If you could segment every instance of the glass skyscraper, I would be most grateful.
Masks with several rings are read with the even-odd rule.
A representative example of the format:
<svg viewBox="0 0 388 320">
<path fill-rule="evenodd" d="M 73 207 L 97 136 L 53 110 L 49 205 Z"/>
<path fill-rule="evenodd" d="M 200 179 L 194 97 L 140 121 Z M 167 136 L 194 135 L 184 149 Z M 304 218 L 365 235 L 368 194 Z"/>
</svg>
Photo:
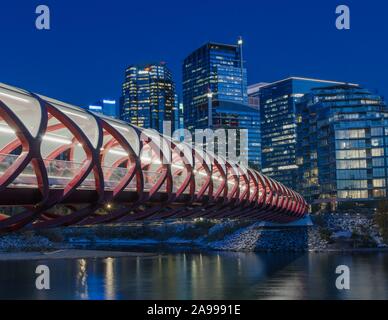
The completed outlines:
<svg viewBox="0 0 388 320">
<path fill-rule="evenodd" d="M 227 101 L 213 101 L 213 130 L 222 129 L 227 129 L 236 130 L 236 144 L 237 156 L 245 156 L 249 166 L 256 169 L 260 168 L 261 155 L 260 154 L 260 114 L 257 106 L 243 105 L 244 104 Z M 226 149 L 229 153 L 229 144 Z M 227 135 L 234 131 L 227 132 Z M 246 134 L 241 131 L 245 130 Z"/>
<path fill-rule="evenodd" d="M 227 138 L 235 136 L 236 156 L 241 157 L 248 161 L 249 165 L 256 168 L 260 168 L 260 116 L 258 106 L 248 106 L 247 77 L 247 72 L 244 64 L 241 38 L 236 45 L 223 44 L 211 42 L 206 44 L 193 52 L 183 62 L 183 102 L 185 127 L 194 133 L 195 129 L 226 129 Z M 232 144 L 227 143 L 226 151 L 229 157 Z M 217 152 L 217 143 L 214 147 Z"/>
<path fill-rule="evenodd" d="M 261 83 L 253 84 L 248 87 L 248 97 L 249 101 L 248 103 L 249 105 L 257 110 L 259 125 L 257 128 L 255 128 L 258 143 L 256 144 L 260 147 L 256 151 L 257 147 L 253 151 L 257 153 L 257 158 L 259 159 L 259 163 L 258 167 L 261 169 L 262 168 L 261 157 L 261 128 L 260 107 L 260 89 L 264 86 L 268 84 L 269 83 L 265 83 Z"/>
<path fill-rule="evenodd" d="M 118 106 L 117 105 L 116 100 L 112 99 L 102 99 L 93 104 L 89 105 L 87 108 L 90 112 L 100 113 L 107 116 L 115 118 L 119 118 Z"/>
<path fill-rule="evenodd" d="M 340 208 L 348 209 L 356 206 L 375 207 L 378 200 L 386 198 L 387 194 L 388 164 L 388 108 L 381 97 L 370 92 L 356 85 L 336 85 L 313 89 L 311 94 L 306 95 L 297 107 L 298 111 L 298 148 L 297 153 L 299 168 L 299 180 L 298 187 L 309 202 L 313 204 L 316 210 L 326 208 L 333 210 Z"/>
<path fill-rule="evenodd" d="M 337 82 L 314 79 L 294 77 L 291 77 L 286 79 L 274 82 L 267 85 L 261 86 L 259 91 L 261 120 L 262 170 L 264 173 L 289 187 L 295 187 L 297 180 L 298 170 L 298 165 L 296 159 L 296 143 L 297 139 L 296 120 L 296 103 L 307 93 L 313 88 L 327 85 L 344 84 Z"/>
<path fill-rule="evenodd" d="M 214 100 L 223 101 L 228 101 L 245 104 L 248 104 L 247 85 L 247 73 L 244 65 L 242 53 L 242 39 L 237 45 L 233 45 L 214 43 L 208 43 L 193 52 L 184 60 L 183 67 L 183 96 L 185 127 L 191 131 L 199 126 L 208 126 L 208 93 L 211 92 Z"/>
<path fill-rule="evenodd" d="M 175 86 L 171 72 L 167 67 L 165 63 L 155 63 L 157 64 L 135 65 L 130 66 L 126 69 L 125 76 L 125 80 L 122 86 L 122 94 L 120 102 L 120 119 L 124 120 L 140 127 L 151 128 L 161 132 L 163 131 L 163 121 L 171 121 L 172 129 L 174 131 L 174 114 L 177 107 L 176 101 Z"/>
</svg>

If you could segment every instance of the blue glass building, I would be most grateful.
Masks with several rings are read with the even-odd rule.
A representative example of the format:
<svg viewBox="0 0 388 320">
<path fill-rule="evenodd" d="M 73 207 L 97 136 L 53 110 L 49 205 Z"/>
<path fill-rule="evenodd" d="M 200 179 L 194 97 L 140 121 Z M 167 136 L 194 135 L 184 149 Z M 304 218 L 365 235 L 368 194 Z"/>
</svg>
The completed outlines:
<svg viewBox="0 0 388 320">
<path fill-rule="evenodd" d="M 305 94 L 309 92 L 312 88 L 319 87 L 326 85 L 345 84 L 338 82 L 296 77 L 292 77 L 261 86 L 259 91 L 261 120 L 262 172 L 291 188 L 297 184 L 298 167 L 296 155 L 297 131 L 296 105 Z"/>
<path fill-rule="evenodd" d="M 211 42 L 206 44 L 193 52 L 183 62 L 183 102 L 185 127 L 195 134 L 195 129 L 227 129 L 226 134 L 229 141 L 229 136 L 235 140 L 236 156 L 245 158 L 250 166 L 256 168 L 260 168 L 260 116 L 258 106 L 248 106 L 247 77 L 247 72 L 244 64 L 241 38 L 236 45 L 223 44 Z M 232 142 L 226 146 L 227 155 L 231 156 Z M 217 144 L 213 147 L 217 152 Z"/>
<path fill-rule="evenodd" d="M 211 92 L 214 100 L 223 101 L 229 101 L 237 103 L 248 104 L 247 85 L 247 73 L 243 63 L 242 48 L 242 40 L 239 40 L 239 44 L 235 45 L 212 43 L 208 43 L 193 52 L 184 60 L 183 67 L 183 96 L 185 127 L 190 130 L 208 125 L 208 99 L 207 94 Z"/>
<path fill-rule="evenodd" d="M 125 80 L 122 86 L 122 95 L 120 101 L 120 119 L 141 127 L 154 129 L 163 133 L 163 121 L 171 121 L 172 130 L 174 130 L 174 114 L 177 107 L 176 101 L 175 86 L 171 72 L 167 67 L 165 63 L 153 63 L 155 64 L 137 65 L 132 65 L 127 68 L 125 74 Z"/>
<path fill-rule="evenodd" d="M 237 156 L 245 156 L 249 166 L 256 169 L 260 168 L 261 157 L 260 138 L 260 115 L 258 107 L 244 104 L 227 101 L 213 101 L 213 130 L 222 129 L 235 129 L 237 137 L 236 144 Z M 244 134 L 240 134 L 244 129 Z M 227 151 L 229 152 L 229 147 Z"/>
<path fill-rule="evenodd" d="M 333 210 L 360 207 L 376 207 L 378 201 L 387 197 L 388 161 L 388 108 L 381 97 L 370 92 L 356 85 L 337 85 L 313 89 L 311 93 L 305 96 L 298 105 L 298 147 L 297 154 L 299 165 L 299 179 L 298 188 L 313 206 L 315 210 L 326 209 Z"/>
<path fill-rule="evenodd" d="M 119 118 L 119 113 L 118 106 L 115 99 L 102 99 L 92 104 L 87 107 L 88 110 L 93 112 L 98 113 L 114 118 Z"/>
<path fill-rule="evenodd" d="M 252 107 L 256 109 L 258 114 L 259 120 L 259 127 L 255 129 L 257 133 L 256 132 L 258 142 L 257 145 L 259 146 L 258 150 L 254 149 L 257 154 L 258 159 L 259 157 L 259 166 L 260 170 L 262 168 L 261 157 L 261 148 L 262 150 L 261 141 L 261 127 L 260 106 L 260 89 L 269 83 L 265 83 L 263 82 L 261 83 L 253 84 L 248 87 L 248 104 Z"/>
</svg>

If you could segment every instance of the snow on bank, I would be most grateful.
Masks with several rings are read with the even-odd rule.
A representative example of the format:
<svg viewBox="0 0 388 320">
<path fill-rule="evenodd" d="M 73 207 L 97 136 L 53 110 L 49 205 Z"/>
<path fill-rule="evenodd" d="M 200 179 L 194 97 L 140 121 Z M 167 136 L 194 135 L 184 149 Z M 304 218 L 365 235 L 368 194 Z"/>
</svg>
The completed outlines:
<svg viewBox="0 0 388 320">
<path fill-rule="evenodd" d="M 382 247 L 381 238 L 371 217 L 365 217 L 345 215 L 332 215 L 325 217 L 320 217 L 320 223 L 314 226 L 264 226 L 259 223 L 252 223 L 235 220 L 222 220 L 170 221 L 164 222 L 130 225 L 108 225 L 92 227 L 73 227 L 53 229 L 36 232 L 29 232 L 0 236 L 0 251 L 37 251 L 70 248 L 80 244 L 87 246 L 97 244 L 121 247 L 130 246 L 147 247 L 164 245 L 172 248 L 180 245 L 186 248 L 195 248 L 211 250 L 248 251 L 319 251 L 342 248 L 346 244 L 348 248 L 364 248 L 363 243 L 355 246 L 354 234 L 362 239 L 369 235 L 373 242 L 369 247 Z M 346 243 L 342 240 L 346 234 Z"/>
<path fill-rule="evenodd" d="M 0 236 L 0 252 L 7 252 L 30 251 L 34 251 L 51 250 L 54 248 L 54 244 L 47 238 L 42 236 L 38 236 L 32 233 L 20 233 L 22 234 L 16 233 L 18 234 L 12 234 Z"/>
</svg>

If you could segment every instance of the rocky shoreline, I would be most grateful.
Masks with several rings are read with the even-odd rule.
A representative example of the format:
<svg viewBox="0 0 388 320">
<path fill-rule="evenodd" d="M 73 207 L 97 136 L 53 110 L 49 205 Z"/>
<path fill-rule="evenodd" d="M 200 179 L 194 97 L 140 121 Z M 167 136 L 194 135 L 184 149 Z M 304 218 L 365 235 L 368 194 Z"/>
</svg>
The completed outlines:
<svg viewBox="0 0 388 320">
<path fill-rule="evenodd" d="M 183 221 L 172 221 L 160 223 L 136 224 L 121 226 L 74 227 L 44 230 L 40 231 L 28 231 L 0 236 L 0 254 L 7 252 L 41 252 L 77 248 L 81 245 L 86 248 L 101 245 L 121 247 L 142 246 L 182 246 L 205 250 L 255 252 L 264 251 L 270 252 L 289 251 L 293 252 L 312 251 L 349 251 L 386 250 L 387 246 L 383 241 L 378 229 L 370 216 L 338 214 L 313 217 L 314 226 L 284 227 L 266 227 L 259 223 L 253 223 L 230 220 L 230 221 L 203 220 Z"/>
</svg>

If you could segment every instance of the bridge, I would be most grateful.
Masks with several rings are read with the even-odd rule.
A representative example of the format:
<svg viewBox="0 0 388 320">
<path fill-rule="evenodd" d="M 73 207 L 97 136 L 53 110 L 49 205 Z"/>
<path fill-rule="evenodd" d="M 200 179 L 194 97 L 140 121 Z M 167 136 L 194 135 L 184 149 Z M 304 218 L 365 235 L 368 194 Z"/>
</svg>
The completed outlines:
<svg viewBox="0 0 388 320">
<path fill-rule="evenodd" d="M 246 219 L 284 223 L 288 223 L 305 217 L 308 207 L 301 195 L 257 171 L 233 162 L 185 143 L 177 142 L 152 130 L 143 129 L 115 119 L 94 114 L 72 105 L 0 83 L 0 232 L 7 232 L 25 228 L 44 228 L 75 225 L 91 225 L 105 223 L 128 223 L 134 221 L 167 219 L 210 218 Z"/>
</svg>

